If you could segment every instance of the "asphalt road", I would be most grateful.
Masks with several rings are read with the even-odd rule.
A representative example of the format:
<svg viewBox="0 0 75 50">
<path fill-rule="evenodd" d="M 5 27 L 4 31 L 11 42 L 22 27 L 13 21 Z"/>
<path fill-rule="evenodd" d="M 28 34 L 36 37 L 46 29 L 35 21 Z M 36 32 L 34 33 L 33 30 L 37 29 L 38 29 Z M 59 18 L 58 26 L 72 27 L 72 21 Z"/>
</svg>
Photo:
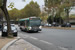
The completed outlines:
<svg viewBox="0 0 75 50">
<path fill-rule="evenodd" d="M 72 25 L 73 28 L 75 28 L 75 25 Z"/>
<path fill-rule="evenodd" d="M 43 50 L 61 50 L 61 49 L 68 50 L 75 50 L 75 30 L 69 30 L 55 29 L 51 29 L 43 28 L 41 32 L 35 33 L 30 33 L 19 31 L 21 30 L 17 31 L 20 33 L 18 35 L 23 39 L 38 47 L 42 49 Z M 58 49 L 59 47 L 60 49 Z"/>
</svg>

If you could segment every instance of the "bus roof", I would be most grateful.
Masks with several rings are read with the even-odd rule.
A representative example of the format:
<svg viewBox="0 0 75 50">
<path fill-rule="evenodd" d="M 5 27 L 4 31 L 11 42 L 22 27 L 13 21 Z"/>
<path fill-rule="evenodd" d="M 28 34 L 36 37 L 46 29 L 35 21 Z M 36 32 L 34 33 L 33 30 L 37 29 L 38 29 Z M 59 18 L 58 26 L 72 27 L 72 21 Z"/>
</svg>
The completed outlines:
<svg viewBox="0 0 75 50">
<path fill-rule="evenodd" d="M 39 18 L 37 17 L 31 17 L 27 18 L 21 19 L 18 21 L 22 21 L 29 20 L 31 18 Z"/>
<path fill-rule="evenodd" d="M 18 20 L 21 21 L 29 20 L 29 18 L 25 18 L 23 19 Z"/>
</svg>

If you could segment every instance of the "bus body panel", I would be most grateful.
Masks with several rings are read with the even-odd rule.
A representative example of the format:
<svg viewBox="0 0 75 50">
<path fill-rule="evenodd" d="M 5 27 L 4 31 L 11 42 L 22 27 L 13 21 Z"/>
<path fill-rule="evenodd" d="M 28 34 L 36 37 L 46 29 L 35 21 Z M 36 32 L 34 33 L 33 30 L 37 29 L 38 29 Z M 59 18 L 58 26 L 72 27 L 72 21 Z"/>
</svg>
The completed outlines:
<svg viewBox="0 0 75 50">
<path fill-rule="evenodd" d="M 35 18 L 33 17 L 31 18 L 26 18 L 18 20 L 20 21 L 20 29 L 23 31 L 37 31 L 37 32 L 42 30 L 41 25 L 41 19 L 36 17 Z"/>
</svg>

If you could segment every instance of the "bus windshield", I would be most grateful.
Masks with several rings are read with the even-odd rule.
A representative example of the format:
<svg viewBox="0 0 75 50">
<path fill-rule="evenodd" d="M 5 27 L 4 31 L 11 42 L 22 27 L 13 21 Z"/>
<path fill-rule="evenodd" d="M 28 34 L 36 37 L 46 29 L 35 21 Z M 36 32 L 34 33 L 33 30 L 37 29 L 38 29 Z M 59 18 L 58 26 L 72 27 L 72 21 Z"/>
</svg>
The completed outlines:
<svg viewBox="0 0 75 50">
<path fill-rule="evenodd" d="M 30 20 L 30 26 L 40 26 L 41 24 L 41 20 Z"/>
</svg>

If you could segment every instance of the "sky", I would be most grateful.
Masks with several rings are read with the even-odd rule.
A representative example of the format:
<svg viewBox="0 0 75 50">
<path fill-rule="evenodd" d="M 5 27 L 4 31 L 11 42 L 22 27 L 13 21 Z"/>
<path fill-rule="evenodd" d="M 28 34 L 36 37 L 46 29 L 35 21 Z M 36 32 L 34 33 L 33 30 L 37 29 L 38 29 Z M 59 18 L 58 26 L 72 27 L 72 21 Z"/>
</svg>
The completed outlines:
<svg viewBox="0 0 75 50">
<path fill-rule="evenodd" d="M 25 7 L 25 5 L 26 5 L 32 0 L 27 0 L 24 2 L 21 0 L 7 0 L 7 6 L 12 2 L 14 2 L 14 7 L 20 10 L 21 9 Z M 44 4 L 44 0 L 33 0 L 33 1 L 38 3 L 38 5 L 39 3 L 41 10 Z M 69 13 L 71 14 L 75 14 L 75 9 L 74 9 Z M 8 10 L 10 10 L 9 7 Z"/>
<path fill-rule="evenodd" d="M 21 0 L 8 0 L 7 3 L 8 6 L 11 2 L 14 2 L 14 7 L 20 10 L 20 9 L 24 8 L 26 4 L 27 4 L 32 0 L 27 0 L 24 2 Z M 44 6 L 44 1 L 42 0 L 33 0 L 33 1 L 38 3 L 40 6 L 41 8 L 43 4 Z M 10 10 L 9 7 L 8 9 Z"/>
</svg>

